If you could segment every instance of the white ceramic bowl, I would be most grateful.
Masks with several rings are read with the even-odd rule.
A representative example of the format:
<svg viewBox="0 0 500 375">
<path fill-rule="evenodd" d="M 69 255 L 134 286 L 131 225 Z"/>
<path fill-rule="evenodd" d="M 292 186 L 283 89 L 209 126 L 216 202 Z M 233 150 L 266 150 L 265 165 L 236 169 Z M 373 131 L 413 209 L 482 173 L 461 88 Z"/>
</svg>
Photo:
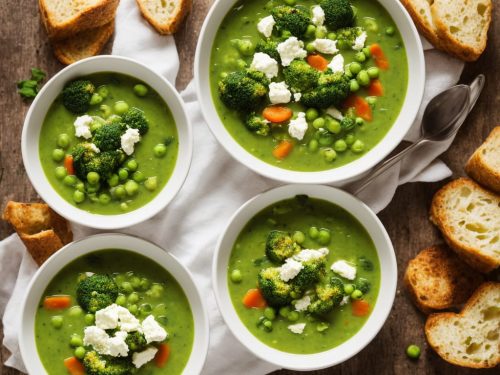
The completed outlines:
<svg viewBox="0 0 500 375">
<path fill-rule="evenodd" d="M 395 22 L 402 36 L 406 49 L 408 64 L 408 85 L 406 98 L 400 113 L 394 124 L 386 135 L 375 147 L 358 159 L 344 166 L 325 171 L 311 172 L 292 171 L 283 169 L 264 162 L 247 151 L 229 134 L 221 120 L 214 106 L 210 86 L 210 60 L 213 42 L 221 22 L 237 0 L 217 0 L 209 11 L 201 31 L 196 52 L 194 71 L 198 97 L 204 117 L 214 135 L 227 152 L 240 162 L 257 173 L 270 178 L 290 183 L 333 184 L 338 186 L 355 180 L 360 177 L 388 155 L 400 143 L 415 119 L 422 99 L 425 81 L 425 62 L 420 38 L 413 22 L 399 0 L 377 0 L 387 10 Z"/>
<path fill-rule="evenodd" d="M 78 258 L 87 254 L 96 252 L 100 250 L 112 248 L 128 250 L 150 259 L 169 272 L 182 288 L 189 302 L 192 311 L 194 322 L 194 339 L 191 354 L 184 370 L 184 374 L 199 374 L 203 367 L 208 350 L 209 338 L 209 324 L 207 310 L 201 295 L 196 286 L 191 274 L 175 257 L 156 245 L 152 243 L 139 238 L 121 234 L 100 234 L 70 243 L 50 257 L 40 268 L 34 276 L 29 284 L 25 298 L 21 308 L 21 325 L 19 333 L 19 344 L 23 361 L 29 374 L 45 374 L 46 370 L 39 358 L 36 346 L 34 330 L 35 324 L 35 317 L 39 303 L 47 286 L 56 274 L 69 263 Z"/>
<path fill-rule="evenodd" d="M 218 306 L 226 323 L 236 338 L 249 350 L 262 359 L 281 367 L 294 370 L 305 371 L 315 370 L 333 366 L 345 361 L 361 351 L 376 335 L 382 327 L 391 310 L 395 295 L 397 283 L 397 266 L 393 246 L 385 229 L 375 214 L 361 201 L 341 190 L 331 187 L 315 185 L 287 185 L 267 191 L 253 198 L 244 204 L 232 217 L 217 244 L 212 270 L 212 281 Z M 230 255 L 237 237 L 248 222 L 258 213 L 265 208 L 282 200 L 292 198 L 299 194 L 303 194 L 328 201 L 341 207 L 355 217 L 367 231 L 376 247 L 381 269 L 381 278 L 379 292 L 375 305 L 368 319 L 360 330 L 352 337 L 337 347 L 320 353 L 303 355 L 284 352 L 267 346 L 252 334 L 241 321 L 234 308 L 229 294 L 227 272 Z"/>
<path fill-rule="evenodd" d="M 139 62 L 128 58 L 116 56 L 98 56 L 82 60 L 63 69 L 46 83 L 33 102 L 25 119 L 22 135 L 22 153 L 24 165 L 31 182 L 35 189 L 44 201 L 63 217 L 83 225 L 105 230 L 127 227 L 144 221 L 161 211 L 175 196 L 182 187 L 190 167 L 192 155 L 192 129 L 186 113 L 182 99 L 175 89 L 165 78 Z M 147 204 L 135 210 L 120 215 L 102 215 L 90 213 L 81 209 L 62 198 L 54 189 L 46 177 L 39 158 L 39 140 L 42 125 L 47 112 L 51 105 L 68 81 L 97 72 L 115 72 L 131 76 L 143 81 L 157 92 L 167 104 L 171 111 L 176 123 L 179 144 L 177 160 L 171 176 L 162 190 Z"/>
</svg>

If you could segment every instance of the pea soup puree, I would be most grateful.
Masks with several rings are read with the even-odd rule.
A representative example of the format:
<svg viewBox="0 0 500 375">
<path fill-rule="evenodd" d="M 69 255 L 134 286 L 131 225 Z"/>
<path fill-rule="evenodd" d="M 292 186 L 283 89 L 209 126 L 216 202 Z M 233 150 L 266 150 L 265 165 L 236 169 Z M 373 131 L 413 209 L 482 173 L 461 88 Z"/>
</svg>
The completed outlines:
<svg viewBox="0 0 500 375">
<path fill-rule="evenodd" d="M 230 256 L 228 268 L 228 286 L 233 305 L 239 317 L 250 332 L 266 345 L 285 352 L 301 354 L 310 354 L 322 352 L 338 346 L 356 334 L 366 322 L 377 300 L 380 282 L 380 265 L 374 244 L 363 226 L 351 215 L 343 209 L 326 201 L 315 199 L 303 195 L 276 203 L 260 212 L 246 225 L 237 238 Z"/>
</svg>

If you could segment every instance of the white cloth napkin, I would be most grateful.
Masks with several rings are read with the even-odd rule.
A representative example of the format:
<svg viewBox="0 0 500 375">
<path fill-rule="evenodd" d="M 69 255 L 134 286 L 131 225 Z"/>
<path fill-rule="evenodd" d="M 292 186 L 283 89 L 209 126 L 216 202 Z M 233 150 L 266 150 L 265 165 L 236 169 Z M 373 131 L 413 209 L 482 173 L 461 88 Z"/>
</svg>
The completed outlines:
<svg viewBox="0 0 500 375">
<path fill-rule="evenodd" d="M 257 175 L 236 161 L 222 149 L 213 137 L 204 121 L 199 108 L 193 83 L 182 93 L 194 130 L 194 155 L 191 170 L 184 186 L 173 202 L 163 211 L 145 223 L 120 231 L 148 239 L 160 245 L 172 253 L 191 270 L 202 293 L 206 298 L 210 319 L 210 348 L 203 374 L 215 375 L 239 373 L 243 367 L 247 375 L 264 374 L 277 368 L 256 358 L 234 338 L 225 325 L 216 305 L 211 286 L 211 264 L 216 240 L 230 217 L 244 202 L 262 191 L 279 185 L 279 183 Z M 36 271 L 36 265 L 15 233 L 0 242 L 0 314 L 3 313 L 4 345 L 12 354 L 5 364 L 25 372 L 18 345 L 17 334 L 20 323 L 19 309 L 29 280 Z M 134 58 L 144 63 L 174 82 L 178 69 L 179 61 L 173 37 L 159 36 L 141 17 L 134 0 L 122 0 L 117 13 L 116 30 L 113 53 Z M 434 144 L 405 159 L 401 165 L 396 166 L 364 192 L 363 198 L 377 213 L 390 202 L 398 185 L 410 181 L 435 181 L 448 177 L 451 171 L 437 157 L 449 147 L 451 140 L 445 143 Z M 422 108 L 435 95 L 458 81 L 464 64 L 430 48 L 425 52 L 427 75 L 425 96 Z M 92 229 L 73 225 L 75 240 L 98 232 Z M 418 135 L 419 118 L 406 138 L 413 141 Z"/>
</svg>

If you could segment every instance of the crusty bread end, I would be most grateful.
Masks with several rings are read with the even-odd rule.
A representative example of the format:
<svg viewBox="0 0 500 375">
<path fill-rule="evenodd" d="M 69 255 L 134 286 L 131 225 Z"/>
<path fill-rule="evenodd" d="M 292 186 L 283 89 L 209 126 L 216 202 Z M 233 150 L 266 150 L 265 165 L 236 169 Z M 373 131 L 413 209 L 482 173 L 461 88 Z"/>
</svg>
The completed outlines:
<svg viewBox="0 0 500 375">
<path fill-rule="evenodd" d="M 191 8 L 191 0 L 136 0 L 142 14 L 145 19 L 161 34 L 172 34 L 177 31 L 186 15 L 188 14 Z"/>
</svg>

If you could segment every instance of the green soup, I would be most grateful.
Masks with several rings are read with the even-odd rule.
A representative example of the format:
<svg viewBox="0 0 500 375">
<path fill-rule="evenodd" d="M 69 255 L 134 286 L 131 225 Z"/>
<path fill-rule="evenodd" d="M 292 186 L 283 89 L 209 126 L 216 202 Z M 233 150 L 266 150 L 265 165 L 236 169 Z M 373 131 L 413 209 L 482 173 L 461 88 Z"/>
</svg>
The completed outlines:
<svg viewBox="0 0 500 375">
<path fill-rule="evenodd" d="M 371 83 L 378 78 L 383 88 L 383 95 L 375 94 L 366 86 L 354 83 L 355 89 L 350 89 L 351 93 L 364 100 L 364 104 L 369 106 L 372 113 L 371 120 L 358 119 L 354 127 L 340 128 L 338 123 L 322 109 L 315 108 L 319 113 L 307 115 L 308 129 L 301 141 L 291 136 L 288 131 L 288 121 L 272 125 L 268 135 L 264 136 L 251 131 L 245 125 L 248 112 L 230 109 L 220 100 L 218 83 L 233 72 L 243 71 L 252 64 L 253 54 L 240 51 L 234 41 L 238 39 L 252 42 L 253 47 L 266 39 L 256 28 L 259 20 L 270 15 L 273 8 L 285 3 L 281 0 L 247 0 L 237 2 L 224 19 L 215 38 L 211 55 L 210 68 L 210 80 L 213 102 L 221 120 L 232 137 L 252 155 L 270 164 L 287 170 L 306 171 L 320 171 L 339 167 L 354 161 L 373 148 L 382 140 L 393 125 L 401 110 L 407 92 L 408 69 L 407 58 L 402 38 L 394 22 L 388 13 L 376 0 L 351 0 L 352 5 L 357 9 L 357 13 L 354 26 L 361 26 L 367 34 L 366 44 L 367 48 L 376 43 L 380 46 L 389 65 L 388 69 L 379 68 L 378 73 L 370 76 Z M 349 47 L 339 49 L 344 59 L 345 71 L 352 81 L 357 81 L 357 71 L 351 72 L 350 67 L 354 62 L 359 64 L 365 75 L 370 68 L 377 68 L 377 64 L 368 50 L 358 59 L 357 52 Z M 293 120 L 301 112 L 308 114 L 309 107 L 293 100 L 293 88 L 291 103 L 277 105 L 287 107 L 293 110 Z M 284 157 L 273 156 L 273 150 L 284 141 L 291 141 L 293 149 Z M 321 2 L 317 0 L 296 0 L 296 6 L 303 6 L 308 10 Z M 289 35 L 284 36 L 277 31 L 275 26 L 269 40 L 279 43 L 286 39 Z M 327 29 L 321 37 L 336 40 L 336 30 Z M 304 50 L 317 36 L 313 35 L 300 38 L 304 43 Z M 279 75 L 271 81 L 278 82 L 286 80 L 283 74 L 283 67 L 279 64 Z M 270 100 L 266 97 L 262 106 L 254 110 L 259 117 L 265 106 L 270 105 Z M 326 121 L 326 125 L 313 121 L 318 116 Z M 332 60 L 332 55 L 321 54 L 328 61 Z M 347 112 L 343 106 L 338 106 L 345 116 Z M 356 109 L 353 116 L 361 116 Z"/>
<path fill-rule="evenodd" d="M 285 352 L 301 354 L 311 354 L 328 350 L 341 344 L 354 335 L 365 323 L 376 302 L 380 283 L 380 266 L 375 247 L 368 233 L 356 219 L 342 208 L 325 201 L 300 196 L 294 199 L 279 202 L 265 209 L 250 220 L 237 238 L 230 257 L 228 269 L 228 286 L 233 305 L 238 315 L 249 331 L 266 345 Z M 297 312 L 292 306 L 274 307 L 274 318 L 269 308 L 248 308 L 242 301 L 248 290 L 256 288 L 259 271 L 264 269 L 278 266 L 267 258 L 265 249 L 268 233 L 273 230 L 278 230 L 293 233 L 299 231 L 303 235 L 293 235 L 300 243 L 301 249 L 316 249 L 327 247 L 329 251 L 325 261 L 326 267 L 320 284 L 333 277 L 342 280 L 346 291 L 343 296 L 349 295 L 350 288 L 362 279 L 368 280 L 370 287 L 358 301 L 352 298 L 338 305 L 326 314 L 314 314 L 307 311 Z M 340 260 L 345 260 L 356 267 L 356 280 L 348 280 L 334 273 L 330 268 L 333 263 Z M 329 241 L 320 245 L 312 227 L 329 233 Z M 369 312 L 356 317 L 353 304 L 360 302 L 369 306 Z M 288 326 L 305 322 L 305 327 L 302 333 L 293 333 Z M 270 329 L 263 324 L 266 320 L 270 320 Z M 295 295 L 296 300 L 302 295 Z M 239 277 L 235 278 L 235 270 Z"/>
<path fill-rule="evenodd" d="M 137 374 L 181 374 L 191 354 L 194 336 L 194 322 L 189 303 L 181 287 L 167 271 L 154 262 L 140 255 L 124 250 L 111 249 L 98 251 L 74 260 L 61 270 L 48 285 L 41 300 L 35 319 L 35 334 L 37 347 L 40 358 L 49 375 L 67 375 L 68 372 L 63 363 L 64 359 L 74 356 L 75 347 L 70 344 L 71 336 L 76 335 L 83 337 L 84 328 L 88 325 L 86 314 L 79 306 L 76 299 L 76 291 L 79 279 L 88 272 L 112 275 L 121 290 L 118 298 L 128 301 L 123 304 L 140 320 L 151 314 L 168 333 L 167 342 L 170 348 L 170 357 L 163 368 L 156 367 L 154 361 L 147 363 L 137 371 Z M 66 295 L 71 297 L 72 308 L 58 310 L 49 310 L 44 307 L 45 296 Z M 54 326 L 53 318 L 63 320 L 61 325 Z M 127 284 L 134 286 L 131 290 L 121 288 Z M 86 347 L 87 352 L 93 348 Z M 155 288 L 155 293 L 149 292 Z M 135 282 L 141 280 L 142 284 Z"/>
<path fill-rule="evenodd" d="M 119 102 L 126 102 L 130 108 L 137 108 L 143 112 L 149 124 L 149 129 L 135 145 L 133 154 L 129 156 L 123 154 L 124 159 L 113 172 L 117 180 L 111 183 L 110 176 L 100 176 L 99 185 L 89 185 L 82 177 L 70 184 L 65 182 L 64 160 L 55 160 L 53 154 L 55 149 L 66 155 L 71 154 L 77 145 L 86 139 L 76 137 L 74 123 L 76 118 L 82 115 L 75 115 L 65 108 L 61 96 L 54 101 L 46 115 L 41 130 L 39 147 L 40 159 L 45 175 L 55 190 L 66 200 L 81 209 L 93 213 L 109 215 L 130 212 L 150 202 L 162 189 L 167 183 L 174 169 L 178 152 L 178 141 L 176 125 L 170 109 L 157 92 L 147 87 L 147 93 L 138 95 L 134 89 L 137 84 L 144 85 L 138 80 L 129 76 L 113 73 L 98 73 L 83 78 L 91 81 L 99 93 L 104 86 L 107 96 L 99 103 L 91 106 L 85 114 L 99 117 L 105 120 L 117 115 L 115 104 Z M 64 148 L 58 144 L 61 134 L 65 134 L 70 141 Z M 162 145 L 163 151 L 161 155 L 154 154 L 156 145 Z M 129 168 L 127 162 L 134 159 L 137 163 L 135 168 Z M 128 182 L 133 188 L 125 192 Z M 119 169 L 126 171 L 118 178 Z M 75 191 L 80 191 L 79 196 L 75 201 Z"/>
</svg>

